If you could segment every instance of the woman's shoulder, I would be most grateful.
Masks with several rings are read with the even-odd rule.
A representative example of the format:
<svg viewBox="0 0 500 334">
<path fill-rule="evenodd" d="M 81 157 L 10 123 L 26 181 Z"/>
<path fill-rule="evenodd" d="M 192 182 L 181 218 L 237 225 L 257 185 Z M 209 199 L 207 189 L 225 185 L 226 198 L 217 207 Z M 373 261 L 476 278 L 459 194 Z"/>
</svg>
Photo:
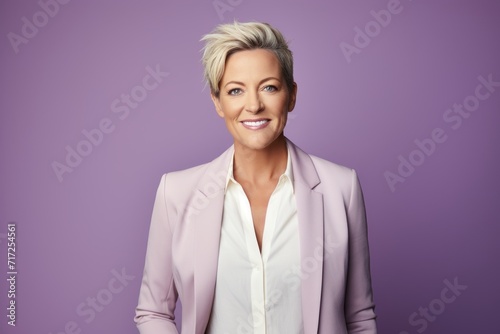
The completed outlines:
<svg viewBox="0 0 500 334">
<path fill-rule="evenodd" d="M 344 190 L 350 189 L 354 181 L 356 181 L 357 177 L 355 170 L 351 168 L 315 155 L 307 153 L 292 143 L 291 147 L 293 148 L 297 161 L 298 172 L 304 175 L 304 178 L 311 180 L 316 179 L 320 188 L 327 187 L 331 189 Z M 318 177 L 311 177 L 315 174 Z M 294 168 L 294 174 L 295 172 L 295 166 Z"/>
<path fill-rule="evenodd" d="M 333 162 L 329 160 L 328 160 L 314 155 L 310 155 L 311 158 L 314 164 L 318 171 L 331 173 L 338 175 L 340 175 L 351 176 L 354 171 L 355 170 L 351 168 L 338 163 Z"/>
<path fill-rule="evenodd" d="M 202 187 L 208 182 L 212 183 L 215 181 L 218 185 L 223 186 L 226 178 L 230 160 L 232 156 L 231 148 L 230 148 L 211 161 L 185 169 L 167 172 L 163 176 L 168 188 L 179 189 L 190 189 Z"/>
<path fill-rule="evenodd" d="M 199 165 L 184 169 L 180 170 L 171 171 L 164 173 L 165 182 L 168 184 L 168 187 L 176 189 L 185 188 L 189 188 L 193 186 L 200 181 L 200 180 L 206 173 L 209 167 L 210 163 L 205 163 Z"/>
<path fill-rule="evenodd" d="M 318 174 L 320 176 L 324 174 L 333 174 L 337 176 L 349 176 L 353 174 L 353 169 L 337 163 L 331 161 L 306 152 L 292 142 L 288 138 L 288 142 L 295 153 L 295 155 L 300 162 L 300 166 L 307 166 L 309 164 L 308 160 L 310 159 L 314 168 Z"/>
</svg>

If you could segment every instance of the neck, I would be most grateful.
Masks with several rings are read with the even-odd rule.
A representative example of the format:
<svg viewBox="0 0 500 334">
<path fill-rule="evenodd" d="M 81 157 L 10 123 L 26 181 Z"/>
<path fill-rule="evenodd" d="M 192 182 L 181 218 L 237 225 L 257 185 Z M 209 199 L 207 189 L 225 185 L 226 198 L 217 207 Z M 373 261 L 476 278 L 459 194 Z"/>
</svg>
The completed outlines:
<svg viewBox="0 0 500 334">
<path fill-rule="evenodd" d="M 261 184 L 269 182 L 271 180 L 276 180 L 283 174 L 286 169 L 288 153 L 286 143 L 286 139 L 282 133 L 274 142 L 264 149 L 258 150 L 254 150 L 240 147 L 235 145 L 234 158 L 233 174 L 236 180 L 241 183 L 241 182 L 257 184 Z"/>
</svg>

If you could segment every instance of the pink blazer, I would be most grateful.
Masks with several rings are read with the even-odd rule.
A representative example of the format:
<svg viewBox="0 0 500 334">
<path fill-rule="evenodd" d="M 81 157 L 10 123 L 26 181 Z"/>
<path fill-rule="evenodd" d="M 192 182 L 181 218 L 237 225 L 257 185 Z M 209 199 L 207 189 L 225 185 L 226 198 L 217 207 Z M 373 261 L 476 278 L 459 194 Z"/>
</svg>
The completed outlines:
<svg viewBox="0 0 500 334">
<path fill-rule="evenodd" d="M 301 264 L 300 270 L 294 278 L 301 289 L 304 333 L 341 334 L 354 333 L 377 334 L 371 284 L 366 218 L 363 197 L 357 176 L 353 170 L 307 154 L 287 139 L 290 150 L 299 223 Z M 225 180 L 233 150 L 233 146 L 212 162 L 185 170 L 163 175 L 156 195 L 150 228 L 144 272 L 136 314 L 135 321 L 141 334 L 177 333 L 174 312 L 177 299 L 180 298 L 182 306 L 182 333 L 204 334 L 208 322 L 214 298 L 224 195 Z"/>
</svg>

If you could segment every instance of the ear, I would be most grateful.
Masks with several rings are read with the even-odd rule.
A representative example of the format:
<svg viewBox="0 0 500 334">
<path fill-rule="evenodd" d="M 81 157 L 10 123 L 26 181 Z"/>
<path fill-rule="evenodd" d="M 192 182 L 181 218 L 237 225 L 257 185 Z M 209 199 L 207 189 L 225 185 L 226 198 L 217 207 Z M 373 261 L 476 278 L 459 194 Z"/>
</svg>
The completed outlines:
<svg viewBox="0 0 500 334">
<path fill-rule="evenodd" d="M 216 97 L 212 91 L 210 94 L 210 95 L 215 107 L 217 114 L 222 118 L 224 118 L 224 114 L 222 110 L 219 97 Z"/>
<path fill-rule="evenodd" d="M 294 111 L 293 110 L 295 106 L 297 93 L 297 86 L 296 82 L 294 82 L 292 92 L 290 92 L 289 97 L 288 108 L 288 112 Z"/>
</svg>

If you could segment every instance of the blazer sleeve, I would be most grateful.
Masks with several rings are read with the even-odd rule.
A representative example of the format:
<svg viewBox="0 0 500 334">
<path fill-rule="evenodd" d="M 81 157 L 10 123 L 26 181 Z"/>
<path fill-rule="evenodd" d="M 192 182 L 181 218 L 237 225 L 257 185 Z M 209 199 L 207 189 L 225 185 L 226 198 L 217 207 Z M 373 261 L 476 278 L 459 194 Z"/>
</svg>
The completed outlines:
<svg viewBox="0 0 500 334">
<path fill-rule="evenodd" d="M 140 291 L 139 298 L 134 320 L 141 334 L 171 334 L 178 333 L 175 322 L 174 311 L 178 295 L 175 286 L 173 278 L 171 249 L 172 243 L 172 232 L 168 216 L 165 192 L 166 187 L 167 173 L 162 178 L 156 194 L 151 221 L 148 240 L 144 271 Z"/>
<path fill-rule="evenodd" d="M 375 307 L 372 294 L 368 240 L 365 208 L 363 196 L 359 181 L 356 173 L 353 169 L 350 200 L 347 211 L 348 225 L 348 237 L 349 241 L 348 252 L 348 264 L 345 306 L 345 313 L 347 329 L 349 334 L 376 334 L 377 332 L 374 309 Z"/>
</svg>

